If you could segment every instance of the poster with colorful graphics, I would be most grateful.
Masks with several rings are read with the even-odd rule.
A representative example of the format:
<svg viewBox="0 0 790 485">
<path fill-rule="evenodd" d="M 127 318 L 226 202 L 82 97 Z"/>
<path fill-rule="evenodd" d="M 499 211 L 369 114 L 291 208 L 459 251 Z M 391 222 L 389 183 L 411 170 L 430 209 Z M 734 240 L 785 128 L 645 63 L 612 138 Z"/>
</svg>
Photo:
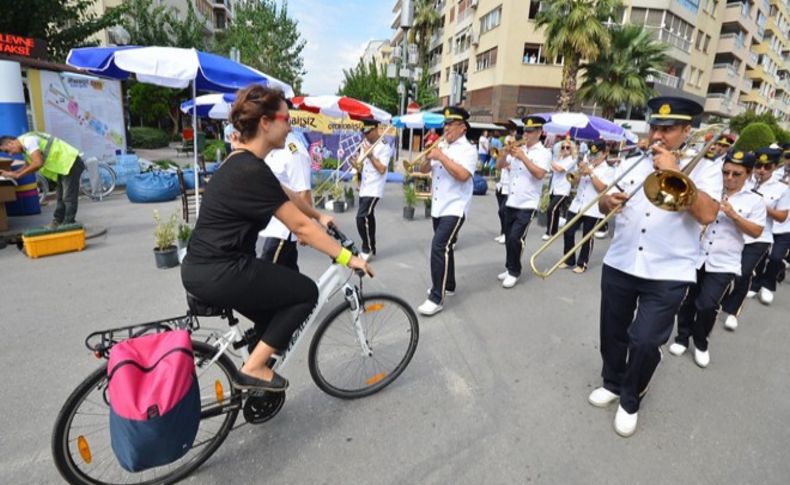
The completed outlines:
<svg viewBox="0 0 790 485">
<path fill-rule="evenodd" d="M 66 141 L 80 150 L 87 157 L 96 157 L 100 159 L 114 156 L 117 151 L 125 148 L 125 134 L 120 82 L 73 74 L 41 71 L 41 89 L 43 101 L 45 131 Z"/>
</svg>

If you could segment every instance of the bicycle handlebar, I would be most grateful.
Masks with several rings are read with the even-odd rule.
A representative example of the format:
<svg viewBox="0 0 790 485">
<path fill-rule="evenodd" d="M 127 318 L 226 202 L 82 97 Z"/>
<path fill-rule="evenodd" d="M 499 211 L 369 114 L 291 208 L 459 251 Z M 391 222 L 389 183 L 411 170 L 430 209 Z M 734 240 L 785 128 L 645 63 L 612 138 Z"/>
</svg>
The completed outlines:
<svg viewBox="0 0 790 485">
<path fill-rule="evenodd" d="M 358 256 L 359 252 L 353 240 L 341 232 L 338 227 L 334 224 L 330 224 L 327 228 L 327 233 L 332 237 L 336 239 L 340 243 L 342 247 L 351 251 L 354 256 Z M 354 269 L 355 274 L 360 277 L 367 275 L 363 270 Z"/>
</svg>

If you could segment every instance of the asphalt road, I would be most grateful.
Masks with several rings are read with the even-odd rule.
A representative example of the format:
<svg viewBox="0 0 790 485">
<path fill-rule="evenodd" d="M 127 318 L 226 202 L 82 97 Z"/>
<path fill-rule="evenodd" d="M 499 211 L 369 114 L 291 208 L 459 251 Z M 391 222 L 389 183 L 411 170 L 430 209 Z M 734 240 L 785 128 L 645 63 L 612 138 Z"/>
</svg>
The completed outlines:
<svg viewBox="0 0 790 485">
<path fill-rule="evenodd" d="M 790 478 L 788 447 L 790 440 L 790 351 L 790 299 L 787 285 L 781 286 L 771 308 L 750 300 L 736 333 L 725 332 L 719 323 L 712 334 L 711 365 L 703 370 L 694 365 L 691 356 L 665 356 L 640 411 L 638 432 L 626 440 L 615 435 L 612 426 L 615 408 L 601 410 L 587 404 L 587 394 L 599 384 L 598 321 L 600 262 L 609 241 L 597 241 L 588 273 L 579 276 L 565 270 L 545 282 L 531 276 L 510 290 L 501 289 L 495 277 L 504 267 L 504 247 L 493 242 L 498 225 L 493 194 L 473 199 L 471 214 L 461 232 L 456 258 L 458 290 L 438 316 L 421 319 L 420 345 L 410 366 L 397 382 L 376 396 L 349 402 L 327 397 L 311 381 L 306 363 L 307 345 L 300 347 L 285 372 L 291 383 L 284 409 L 272 421 L 260 426 L 244 426 L 233 432 L 218 452 L 187 481 L 192 483 L 345 484 L 544 483 L 548 484 L 731 483 L 786 484 Z M 108 232 L 82 252 L 32 260 L 10 247 L 0 251 L 1 367 L 0 484 L 59 483 L 50 452 L 51 429 L 59 409 L 72 389 L 99 363 L 82 345 L 90 331 L 182 314 L 186 308 L 178 269 L 159 270 L 154 267 L 152 208 L 168 213 L 179 208 L 178 202 L 150 205 L 130 204 L 122 193 L 102 202 L 81 201 L 79 220 L 108 227 Z M 429 282 L 428 258 L 431 227 L 428 219 L 402 220 L 400 187 L 391 184 L 378 210 L 379 257 L 372 262 L 378 275 L 365 288 L 396 293 L 416 307 L 423 301 Z M 316 278 L 325 268 L 328 259 L 304 248 L 299 259 L 304 272 Z M 541 227 L 532 225 L 524 260 L 540 244 Z M 354 235 L 353 212 L 337 216 L 342 229 Z M 48 212 L 34 220 L 47 221 Z"/>
</svg>

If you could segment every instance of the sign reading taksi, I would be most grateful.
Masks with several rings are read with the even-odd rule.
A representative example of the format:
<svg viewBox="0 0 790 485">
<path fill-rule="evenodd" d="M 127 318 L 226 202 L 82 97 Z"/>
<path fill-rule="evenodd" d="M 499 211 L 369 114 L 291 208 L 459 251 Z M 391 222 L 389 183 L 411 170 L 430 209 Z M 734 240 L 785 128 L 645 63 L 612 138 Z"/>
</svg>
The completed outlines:
<svg viewBox="0 0 790 485">
<path fill-rule="evenodd" d="M 0 55 L 28 57 L 33 58 L 44 59 L 47 57 L 46 42 L 42 40 L 12 34 L 0 33 Z"/>
</svg>

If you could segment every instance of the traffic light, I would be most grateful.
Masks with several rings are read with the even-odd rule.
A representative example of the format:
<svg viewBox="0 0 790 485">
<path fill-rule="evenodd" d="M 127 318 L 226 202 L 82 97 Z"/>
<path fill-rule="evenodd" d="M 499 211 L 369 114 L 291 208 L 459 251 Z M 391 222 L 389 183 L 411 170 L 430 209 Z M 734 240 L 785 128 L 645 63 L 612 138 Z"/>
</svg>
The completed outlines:
<svg viewBox="0 0 790 485">
<path fill-rule="evenodd" d="M 467 74 L 465 73 L 461 73 L 460 76 L 460 100 L 459 104 L 462 104 L 466 99 L 467 98 L 466 93 L 466 88 Z"/>
<path fill-rule="evenodd" d="M 409 100 L 416 101 L 416 85 L 412 83 L 409 83 L 406 87 L 406 99 Z"/>
</svg>

